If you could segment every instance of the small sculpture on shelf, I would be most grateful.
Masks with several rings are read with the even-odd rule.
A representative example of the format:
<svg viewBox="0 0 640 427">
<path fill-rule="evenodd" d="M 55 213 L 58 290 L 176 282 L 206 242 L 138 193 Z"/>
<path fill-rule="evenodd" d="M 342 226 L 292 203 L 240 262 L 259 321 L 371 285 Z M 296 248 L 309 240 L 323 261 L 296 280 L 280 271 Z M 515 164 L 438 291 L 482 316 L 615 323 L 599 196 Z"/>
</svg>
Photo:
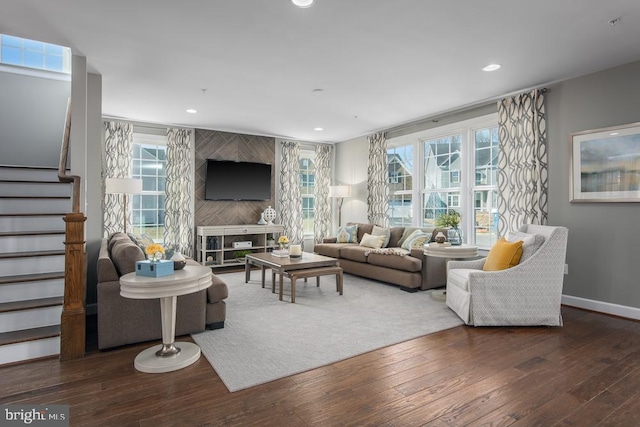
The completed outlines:
<svg viewBox="0 0 640 427">
<path fill-rule="evenodd" d="M 275 220 L 276 216 L 276 211 L 269 205 L 267 209 L 265 209 L 262 215 L 267 222 L 267 225 L 274 225 L 273 221 Z"/>
</svg>

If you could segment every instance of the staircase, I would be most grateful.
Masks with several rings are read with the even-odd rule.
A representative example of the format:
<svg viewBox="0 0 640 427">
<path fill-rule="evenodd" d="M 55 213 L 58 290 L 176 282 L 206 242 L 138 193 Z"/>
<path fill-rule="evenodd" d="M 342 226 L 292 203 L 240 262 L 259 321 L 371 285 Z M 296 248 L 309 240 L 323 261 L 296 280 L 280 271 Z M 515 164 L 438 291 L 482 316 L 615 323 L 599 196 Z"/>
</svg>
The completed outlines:
<svg viewBox="0 0 640 427">
<path fill-rule="evenodd" d="M 72 209 L 72 184 L 59 182 L 56 168 L 8 166 L 0 165 L 0 365 L 60 354 L 60 327 L 63 304 L 65 260 L 65 223 L 62 217 Z"/>
</svg>

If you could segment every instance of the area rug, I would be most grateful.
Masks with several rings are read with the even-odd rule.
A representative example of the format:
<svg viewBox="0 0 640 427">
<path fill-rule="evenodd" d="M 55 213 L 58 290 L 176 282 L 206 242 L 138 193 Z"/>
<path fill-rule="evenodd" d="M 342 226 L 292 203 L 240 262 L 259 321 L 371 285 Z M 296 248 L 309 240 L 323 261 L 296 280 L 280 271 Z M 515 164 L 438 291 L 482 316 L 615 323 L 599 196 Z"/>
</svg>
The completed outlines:
<svg viewBox="0 0 640 427">
<path fill-rule="evenodd" d="M 271 292 L 269 273 L 265 289 L 261 287 L 259 271 L 253 271 L 249 283 L 244 282 L 244 273 L 222 274 L 218 276 L 228 284 L 227 314 L 224 328 L 191 335 L 202 352 L 229 390 L 233 392 L 319 367 L 414 338 L 460 325 L 462 321 L 442 302 L 431 298 L 429 291 L 407 293 L 394 286 L 344 274 L 344 293 L 341 297 L 336 291 L 335 276 L 322 276 L 320 288 L 314 279 L 296 281 L 296 304 L 289 303 L 289 280 L 285 279 L 285 301 L 279 301 L 278 295 Z"/>
</svg>

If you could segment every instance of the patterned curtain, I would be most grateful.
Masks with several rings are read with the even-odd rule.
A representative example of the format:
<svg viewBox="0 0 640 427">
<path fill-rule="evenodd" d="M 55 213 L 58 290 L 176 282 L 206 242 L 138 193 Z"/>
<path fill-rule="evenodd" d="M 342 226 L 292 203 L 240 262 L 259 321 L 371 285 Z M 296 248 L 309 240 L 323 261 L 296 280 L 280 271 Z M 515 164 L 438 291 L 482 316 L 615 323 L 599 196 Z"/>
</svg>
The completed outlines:
<svg viewBox="0 0 640 427">
<path fill-rule="evenodd" d="M 533 224 L 546 225 L 548 212 L 548 176 L 546 120 L 544 104 L 544 90 L 535 90 L 529 93 L 524 93 L 508 99 L 503 99 L 498 102 L 500 144 L 498 158 L 498 189 L 499 193 L 498 208 L 499 219 L 498 228 L 498 236 L 504 236 L 509 230 L 518 230 L 522 224 Z"/>
<path fill-rule="evenodd" d="M 297 242 L 302 243 L 304 236 L 303 223 L 302 200 L 300 189 L 300 148 L 298 143 L 290 141 L 281 141 L 281 148 L 280 192 L 279 209 L 280 222 L 284 227 L 284 234 L 289 238 L 291 242 Z"/>
<path fill-rule="evenodd" d="M 185 129 L 178 129 L 168 128 L 167 133 L 167 158 L 165 194 L 164 243 L 166 247 L 173 247 L 184 255 L 192 257 L 193 253 L 194 216 L 193 209 L 193 203 L 194 191 L 192 179 L 193 174 L 191 158 L 190 131 Z"/>
<path fill-rule="evenodd" d="M 368 193 L 368 220 L 370 224 L 375 224 L 384 227 L 388 226 L 388 197 L 389 193 L 388 182 L 388 174 L 387 151 L 385 133 L 378 133 L 368 136 L 369 146 L 368 175 L 368 181 L 367 185 Z"/>
<path fill-rule="evenodd" d="M 331 180 L 332 145 L 318 144 L 315 150 L 316 155 L 315 162 L 315 181 L 314 192 L 315 200 L 314 223 L 314 239 L 316 243 L 321 243 L 322 239 L 330 235 L 331 213 L 331 202 L 329 198 L 329 188 Z"/>
<path fill-rule="evenodd" d="M 105 183 L 107 178 L 126 178 L 130 176 L 132 157 L 133 125 L 129 123 L 112 121 L 110 122 L 104 122 L 105 130 L 105 152 L 104 165 L 102 173 L 102 181 L 104 224 L 103 231 L 105 238 L 115 232 L 122 231 L 123 219 L 124 199 L 125 195 L 119 194 L 105 194 Z M 126 212 L 127 218 L 127 223 L 131 224 L 130 212 Z M 128 206 L 132 206 L 129 202 Z"/>
</svg>

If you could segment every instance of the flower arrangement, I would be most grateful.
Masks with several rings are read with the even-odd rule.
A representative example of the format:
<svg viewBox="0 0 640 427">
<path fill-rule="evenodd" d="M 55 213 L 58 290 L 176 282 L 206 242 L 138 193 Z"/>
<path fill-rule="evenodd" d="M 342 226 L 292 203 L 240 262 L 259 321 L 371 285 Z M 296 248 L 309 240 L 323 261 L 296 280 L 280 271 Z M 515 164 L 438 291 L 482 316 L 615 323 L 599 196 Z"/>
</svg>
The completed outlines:
<svg viewBox="0 0 640 427">
<path fill-rule="evenodd" d="M 460 214 L 454 210 L 449 210 L 448 212 L 441 215 L 436 219 L 435 224 L 439 227 L 456 227 L 459 225 L 461 218 Z"/>
<path fill-rule="evenodd" d="M 282 235 L 284 236 L 280 236 L 278 240 L 278 244 L 288 244 L 290 242 L 288 238 L 289 237 Z"/>
<path fill-rule="evenodd" d="M 149 245 L 145 248 L 145 252 L 149 257 L 149 258 L 152 262 L 160 260 L 165 252 L 165 251 L 164 247 L 159 244 L 155 243 Z"/>
<path fill-rule="evenodd" d="M 282 236 L 279 237 L 278 242 L 279 245 L 281 249 L 284 249 L 286 245 L 290 242 L 287 236 L 282 235 Z"/>
</svg>

